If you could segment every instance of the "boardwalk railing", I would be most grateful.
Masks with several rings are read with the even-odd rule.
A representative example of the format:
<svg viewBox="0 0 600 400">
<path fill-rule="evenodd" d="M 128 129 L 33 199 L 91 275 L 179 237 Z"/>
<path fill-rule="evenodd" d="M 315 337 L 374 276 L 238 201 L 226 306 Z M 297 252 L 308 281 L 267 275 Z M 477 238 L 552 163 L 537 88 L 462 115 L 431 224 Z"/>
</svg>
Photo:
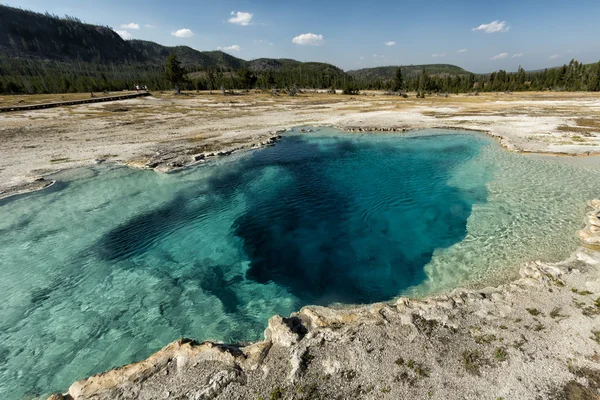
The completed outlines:
<svg viewBox="0 0 600 400">
<path fill-rule="evenodd" d="M 84 104 L 131 99 L 151 95 L 147 92 L 142 93 L 138 93 L 123 95 L 118 95 L 102 97 L 95 97 L 87 99 L 67 101 L 47 103 L 24 105 L 19 105 L 4 107 L 0 107 L 0 113 L 4 112 L 33 110 L 51 108 Z"/>
</svg>

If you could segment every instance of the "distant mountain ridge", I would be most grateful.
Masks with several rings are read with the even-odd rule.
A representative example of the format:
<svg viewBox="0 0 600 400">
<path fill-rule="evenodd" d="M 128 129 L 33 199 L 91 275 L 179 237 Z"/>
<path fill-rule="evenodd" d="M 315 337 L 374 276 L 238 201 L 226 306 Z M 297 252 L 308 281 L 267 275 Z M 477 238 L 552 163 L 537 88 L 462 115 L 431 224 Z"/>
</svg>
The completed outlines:
<svg viewBox="0 0 600 400">
<path fill-rule="evenodd" d="M 424 64 L 422 65 L 415 65 L 401 66 L 403 75 L 406 77 L 414 76 L 423 71 L 430 75 L 467 75 L 471 73 L 462 68 L 451 64 Z M 383 66 L 379 67 L 366 68 L 348 71 L 347 73 L 354 78 L 360 80 L 374 80 L 379 79 L 384 81 L 393 79 L 396 73 L 398 66 Z"/>
<path fill-rule="evenodd" d="M 135 64 L 151 66 L 163 66 L 169 54 L 174 53 L 186 68 L 205 68 L 209 67 L 233 70 L 247 68 L 261 72 L 266 71 L 278 71 L 288 68 L 295 68 L 304 64 L 313 65 L 317 63 L 307 63 L 286 59 L 272 59 L 264 58 L 248 61 L 236 57 L 221 51 L 199 51 L 187 46 L 164 46 L 154 42 L 142 40 L 124 40 L 109 27 L 99 26 L 84 23 L 73 17 L 62 18 L 49 14 L 43 14 L 6 6 L 0 4 L 0 55 L 10 57 L 65 62 L 78 61 L 100 63 Z M 329 64 L 319 63 L 317 64 L 341 71 L 341 69 Z"/>
<path fill-rule="evenodd" d="M 110 63 L 144 65 L 152 67 L 162 67 L 169 54 L 174 53 L 185 68 L 218 68 L 232 70 L 247 68 L 256 72 L 276 72 L 288 70 L 295 70 L 300 67 L 307 71 L 318 69 L 334 75 L 346 74 L 342 69 L 328 63 L 302 62 L 290 59 L 279 59 L 263 58 L 247 61 L 221 51 L 199 51 L 187 46 L 166 46 L 146 40 L 124 40 L 109 27 L 87 24 L 72 17 L 61 18 L 47 13 L 46 14 L 0 5 L 0 55 L 11 57 L 65 62 L 80 61 L 106 64 Z M 444 64 L 433 64 L 420 66 L 402 66 L 404 73 L 410 74 L 425 70 L 429 73 L 469 73 L 460 67 Z M 389 80 L 393 75 L 397 67 L 390 66 L 363 69 L 348 72 L 349 76 L 360 78 L 374 76 Z"/>
<path fill-rule="evenodd" d="M 229 69 L 239 69 L 247 66 L 247 61 L 241 59 L 220 51 L 199 51 L 187 46 L 164 46 L 154 42 L 134 39 L 126 41 L 134 52 L 141 54 L 146 63 L 156 65 L 163 65 L 168 56 L 172 53 L 176 55 L 184 67 L 211 67 Z"/>
</svg>

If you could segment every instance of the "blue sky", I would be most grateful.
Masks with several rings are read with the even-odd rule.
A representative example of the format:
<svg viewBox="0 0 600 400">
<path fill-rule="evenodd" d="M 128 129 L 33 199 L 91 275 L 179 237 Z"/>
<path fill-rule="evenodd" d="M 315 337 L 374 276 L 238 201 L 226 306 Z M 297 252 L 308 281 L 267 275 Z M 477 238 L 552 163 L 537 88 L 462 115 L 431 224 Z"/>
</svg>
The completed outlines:
<svg viewBox="0 0 600 400">
<path fill-rule="evenodd" d="M 225 49 L 229 53 L 244 59 L 267 57 L 329 62 L 346 70 L 381 65 L 401 65 L 435 63 L 452 63 L 474 72 L 487 72 L 499 69 L 514 70 L 521 64 L 526 70 L 561 65 L 574 58 L 586 63 L 600 61 L 600 0 L 567 1 L 537 0 L 472 1 L 468 0 L 390 0 L 372 1 L 294 0 L 231 1 L 225 0 L 52 0 L 0 0 L 4 4 L 37 11 L 76 16 L 86 22 L 110 26 L 125 36 L 154 41 L 166 45 L 186 45 L 201 50 Z"/>
</svg>

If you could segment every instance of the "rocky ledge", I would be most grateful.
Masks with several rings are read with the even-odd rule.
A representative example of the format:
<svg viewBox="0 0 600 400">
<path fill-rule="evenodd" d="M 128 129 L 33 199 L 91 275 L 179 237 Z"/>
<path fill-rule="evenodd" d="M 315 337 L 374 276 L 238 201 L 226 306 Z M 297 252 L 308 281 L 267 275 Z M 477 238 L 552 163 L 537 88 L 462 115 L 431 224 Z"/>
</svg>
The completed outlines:
<svg viewBox="0 0 600 400">
<path fill-rule="evenodd" d="M 285 130 L 278 130 L 269 133 L 267 137 L 263 136 L 255 140 L 245 140 L 241 143 L 231 145 L 215 144 L 211 150 L 199 151 L 195 148 L 190 148 L 189 144 L 185 143 L 178 146 L 170 144 L 170 146 L 163 150 L 158 150 L 154 155 L 146 157 L 142 159 L 128 161 L 125 164 L 131 167 L 145 169 L 152 169 L 161 172 L 172 172 L 205 162 L 212 158 L 217 157 L 226 156 L 239 151 L 255 149 L 267 146 L 271 146 L 278 142 L 282 137 L 281 133 L 285 132 Z"/>
<path fill-rule="evenodd" d="M 521 278 L 506 285 L 478 290 L 457 289 L 450 293 L 421 300 L 401 298 L 394 302 L 336 309 L 316 306 L 305 307 L 288 318 L 277 316 L 271 318 L 265 331 L 265 340 L 245 346 L 182 339 L 172 343 L 145 360 L 106 372 L 74 383 L 66 394 L 52 395 L 51 400 L 153 399 L 400 399 L 600 399 L 600 246 L 600 200 L 593 200 L 580 235 L 585 244 L 567 260 L 556 264 L 530 263 L 520 269 Z"/>
<path fill-rule="evenodd" d="M 55 180 L 46 179 L 42 177 L 35 177 L 29 181 L 13 186 L 7 188 L 3 190 L 0 190 L 0 199 L 7 198 L 13 196 L 31 192 L 43 189 L 52 186 L 55 182 Z"/>
</svg>

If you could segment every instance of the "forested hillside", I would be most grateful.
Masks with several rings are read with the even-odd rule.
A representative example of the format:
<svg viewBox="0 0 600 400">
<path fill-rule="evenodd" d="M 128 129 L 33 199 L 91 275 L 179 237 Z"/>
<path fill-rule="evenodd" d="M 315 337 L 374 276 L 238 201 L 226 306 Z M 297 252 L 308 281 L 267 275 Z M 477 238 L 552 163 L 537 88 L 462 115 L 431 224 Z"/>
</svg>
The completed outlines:
<svg viewBox="0 0 600 400">
<path fill-rule="evenodd" d="M 173 88 L 164 78 L 165 64 L 168 55 L 174 54 L 185 70 L 187 78 L 180 89 L 217 89 L 286 88 L 345 89 L 346 94 L 367 89 L 417 91 L 421 93 L 450 92 L 542 90 L 600 90 L 600 63 L 584 65 L 574 60 L 564 67 L 527 72 L 522 69 L 515 73 L 508 73 L 502 70 L 489 74 L 474 74 L 454 65 L 440 64 L 402 66 L 400 81 L 397 75 L 398 66 L 369 68 L 346 72 L 331 64 L 267 58 L 246 61 L 220 51 L 199 51 L 186 46 L 167 47 L 153 42 L 140 40 L 124 40 L 110 28 L 83 23 L 76 18 L 37 13 L 0 5 L 0 93 L 57 93 L 131 89 L 136 84 L 146 85 L 152 90 L 165 90 Z"/>
<path fill-rule="evenodd" d="M 416 65 L 402 66 L 402 72 L 405 77 L 408 77 L 416 75 L 424 71 L 431 75 L 452 75 L 469 74 L 469 72 L 457 66 L 449 64 L 428 64 L 424 65 Z M 380 80 L 385 81 L 393 79 L 396 73 L 397 66 L 382 66 L 380 67 L 366 68 L 348 71 L 349 75 L 358 80 L 372 80 L 370 81 Z"/>
<path fill-rule="evenodd" d="M 140 53 L 143 57 L 144 63 L 149 65 L 164 66 L 164 62 L 171 53 L 175 54 L 182 64 L 183 68 L 190 68 L 194 69 L 210 67 L 230 70 L 231 69 L 239 69 L 247 66 L 247 61 L 235 57 L 221 51 L 199 51 L 186 46 L 166 47 L 151 41 L 135 40 L 129 40 L 128 43 L 133 51 Z"/>
<path fill-rule="evenodd" d="M 3 56 L 33 58 L 68 61 L 73 60 L 85 62 L 141 62 L 141 56 L 136 52 L 116 33 L 111 28 L 86 24 L 73 17 L 60 18 L 49 14 L 41 14 L 0 5 L 0 51 Z"/>
<path fill-rule="evenodd" d="M 342 86 L 347 76 L 340 68 L 324 63 L 304 63 L 293 60 L 260 59 L 249 62 L 220 51 L 199 51 L 186 46 L 167 47 L 150 41 L 136 40 L 125 41 L 110 28 L 86 24 L 73 17 L 59 17 L 54 15 L 37 13 L 0 5 L 0 93 L 32 93 L 77 92 L 126 89 L 142 83 L 153 89 L 171 89 L 170 85 L 163 79 L 164 65 L 169 54 L 175 54 L 183 67 L 189 72 L 185 89 L 234 89 L 247 84 L 247 78 L 241 79 L 245 70 L 251 71 L 250 82 L 264 87 L 319 87 Z"/>
</svg>

